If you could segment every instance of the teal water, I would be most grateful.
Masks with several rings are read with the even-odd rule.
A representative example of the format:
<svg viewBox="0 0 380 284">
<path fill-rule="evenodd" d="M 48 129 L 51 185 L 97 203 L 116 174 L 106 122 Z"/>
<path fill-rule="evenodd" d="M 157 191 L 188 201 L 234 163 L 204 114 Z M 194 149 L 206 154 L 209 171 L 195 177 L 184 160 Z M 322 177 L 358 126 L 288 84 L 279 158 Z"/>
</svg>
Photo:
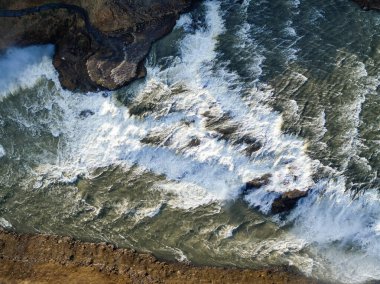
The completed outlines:
<svg viewBox="0 0 380 284">
<path fill-rule="evenodd" d="M 8 50 L 0 59 L 0 178 L 0 223 L 22 232 L 38 232 L 68 235 L 85 240 L 104 241 L 151 252 L 160 257 L 199 264 L 247 267 L 255 268 L 282 264 L 295 266 L 307 275 L 336 282 L 357 283 L 380 279 L 378 268 L 380 263 L 379 148 L 378 59 L 380 14 L 363 11 L 349 1 L 337 0 L 324 3 L 312 0 L 288 1 L 245 0 L 240 3 L 226 0 L 201 2 L 194 11 L 181 17 L 173 33 L 154 45 L 147 61 L 148 77 L 118 91 L 89 94 L 74 94 L 61 89 L 51 61 L 53 46 L 42 46 Z M 294 189 L 311 191 L 290 214 L 272 215 L 268 213 L 271 203 L 280 193 Z M 269 184 L 244 196 L 240 194 L 246 181 L 271 173 Z"/>
</svg>

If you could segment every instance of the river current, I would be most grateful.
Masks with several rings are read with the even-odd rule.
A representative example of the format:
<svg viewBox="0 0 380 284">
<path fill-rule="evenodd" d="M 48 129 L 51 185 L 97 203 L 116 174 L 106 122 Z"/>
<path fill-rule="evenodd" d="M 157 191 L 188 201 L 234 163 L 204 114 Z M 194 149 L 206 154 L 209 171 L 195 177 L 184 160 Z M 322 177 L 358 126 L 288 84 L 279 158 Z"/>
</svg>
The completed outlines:
<svg viewBox="0 0 380 284">
<path fill-rule="evenodd" d="M 0 58 L 0 225 L 24 232 L 39 232 L 74 236 L 83 240 L 106 241 L 152 253 L 159 257 L 198 264 L 255 268 L 291 264 L 307 275 L 339 283 L 359 283 L 380 279 L 380 147 L 380 87 L 380 13 L 364 12 L 347 0 L 320 1 L 312 0 L 202 1 L 191 13 L 182 15 L 173 32 L 154 45 L 146 62 L 148 76 L 116 92 L 77 94 L 62 89 L 52 63 L 53 45 L 8 49 Z M 270 205 L 279 193 L 294 190 L 311 190 L 289 214 L 271 215 Z M 241 192 L 246 182 L 268 174 L 272 175 L 268 184 L 243 196 Z"/>
</svg>

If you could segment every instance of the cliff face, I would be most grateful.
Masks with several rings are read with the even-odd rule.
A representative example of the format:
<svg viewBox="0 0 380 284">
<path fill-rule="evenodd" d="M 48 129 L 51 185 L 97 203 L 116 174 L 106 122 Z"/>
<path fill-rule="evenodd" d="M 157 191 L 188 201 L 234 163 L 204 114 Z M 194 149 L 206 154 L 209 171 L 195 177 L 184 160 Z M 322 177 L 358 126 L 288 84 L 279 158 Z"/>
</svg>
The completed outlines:
<svg viewBox="0 0 380 284">
<path fill-rule="evenodd" d="M 35 44 L 45 44 L 50 43 L 55 45 L 54 65 L 59 73 L 61 83 L 63 87 L 75 91 L 94 91 L 100 89 L 114 90 L 145 74 L 143 62 L 153 42 L 170 32 L 174 26 L 180 14 L 190 7 L 192 0 L 97 0 L 93 1 L 85 0 L 68 0 L 56 2 L 49 0 L 34 0 L 30 1 L 20 0 L 0 0 L 0 50 L 13 46 L 25 46 Z"/>
</svg>

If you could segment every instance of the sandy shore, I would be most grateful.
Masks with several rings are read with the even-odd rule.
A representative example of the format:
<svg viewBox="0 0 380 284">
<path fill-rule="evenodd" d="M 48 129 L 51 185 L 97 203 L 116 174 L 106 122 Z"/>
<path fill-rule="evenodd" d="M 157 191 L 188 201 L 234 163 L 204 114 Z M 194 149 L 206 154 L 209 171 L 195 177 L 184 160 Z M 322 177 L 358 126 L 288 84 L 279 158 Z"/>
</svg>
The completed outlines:
<svg viewBox="0 0 380 284">
<path fill-rule="evenodd" d="M 133 250 L 117 248 L 112 245 L 104 243 L 89 243 L 77 241 L 71 238 L 45 235 L 33 235 L 21 234 L 0 230 L 0 283 L 320 283 L 314 280 L 305 277 L 290 268 L 277 268 L 261 270 L 247 270 L 228 268 L 204 267 L 197 267 L 180 263 L 170 263 L 158 260 L 150 254 L 139 253 Z"/>
</svg>

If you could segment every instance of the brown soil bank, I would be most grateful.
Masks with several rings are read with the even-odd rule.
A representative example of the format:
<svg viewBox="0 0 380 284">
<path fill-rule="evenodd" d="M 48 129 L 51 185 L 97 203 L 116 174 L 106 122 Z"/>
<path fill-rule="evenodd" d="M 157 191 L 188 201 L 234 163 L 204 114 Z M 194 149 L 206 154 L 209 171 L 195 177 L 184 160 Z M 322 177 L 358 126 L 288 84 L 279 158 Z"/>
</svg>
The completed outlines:
<svg viewBox="0 0 380 284">
<path fill-rule="evenodd" d="M 0 283 L 141 283 L 318 283 L 317 281 L 307 278 L 289 268 L 279 268 L 260 270 L 249 270 L 206 267 L 196 267 L 179 263 L 169 263 L 158 260 L 150 254 L 141 254 L 133 250 L 116 248 L 115 246 L 103 243 L 98 244 L 81 242 L 68 237 L 41 235 L 21 235 L 11 232 L 0 230 Z"/>
</svg>

